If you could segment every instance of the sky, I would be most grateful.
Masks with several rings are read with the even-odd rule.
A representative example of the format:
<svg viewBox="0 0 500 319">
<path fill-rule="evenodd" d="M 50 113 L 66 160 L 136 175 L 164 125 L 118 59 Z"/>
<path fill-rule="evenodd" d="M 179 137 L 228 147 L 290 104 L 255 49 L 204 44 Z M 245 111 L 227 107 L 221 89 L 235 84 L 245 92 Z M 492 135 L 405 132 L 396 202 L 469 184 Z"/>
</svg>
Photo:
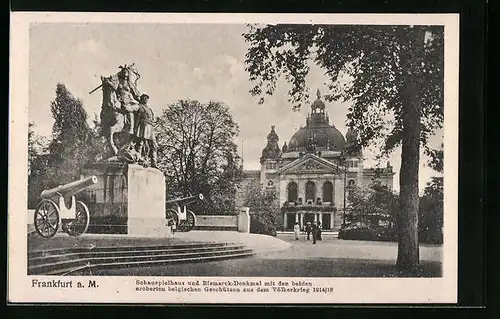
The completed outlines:
<svg viewBox="0 0 500 319">
<path fill-rule="evenodd" d="M 140 91 L 150 96 L 149 104 L 156 114 L 172 103 L 180 99 L 194 99 L 203 103 L 212 100 L 223 102 L 229 107 L 240 129 L 236 142 L 243 157 L 245 169 L 260 169 L 259 157 L 266 144 L 266 137 L 272 125 L 276 125 L 276 131 L 280 138 L 279 144 L 287 143 L 297 129 L 304 126 L 309 107 L 303 107 L 300 112 L 293 112 L 287 93 L 289 87 L 284 79 L 279 83 L 273 96 L 267 98 L 263 105 L 258 104 L 258 98 L 250 95 L 249 91 L 252 87 L 244 62 L 248 45 L 241 36 L 247 29 L 246 25 L 208 24 L 102 24 L 46 23 L 30 25 L 30 38 L 29 121 L 35 123 L 35 130 L 38 135 L 50 136 L 53 122 L 49 104 L 55 97 L 56 83 L 63 83 L 75 97 L 82 100 L 90 121 L 100 112 L 102 96 L 100 89 L 89 95 L 91 90 L 100 85 L 100 75 L 108 76 L 117 72 L 119 65 L 134 63 L 141 76 L 138 85 Z M 345 135 L 347 130 L 345 123 L 348 103 L 326 103 L 326 110 L 329 114 L 330 122 Z M 311 99 L 315 99 L 316 89 L 326 93 L 326 77 L 321 69 L 313 66 L 307 80 L 307 84 L 311 91 Z M 422 154 L 420 168 L 420 189 L 424 188 L 427 180 L 438 174 L 425 165 L 427 157 Z M 399 190 L 400 150 L 396 149 L 388 159 L 396 171 L 393 188 Z M 385 165 L 387 160 L 379 163 L 374 160 L 375 151 L 368 149 L 364 151 L 366 166 Z M 442 132 L 438 132 L 430 141 L 432 146 L 437 147 L 443 142 Z"/>
</svg>

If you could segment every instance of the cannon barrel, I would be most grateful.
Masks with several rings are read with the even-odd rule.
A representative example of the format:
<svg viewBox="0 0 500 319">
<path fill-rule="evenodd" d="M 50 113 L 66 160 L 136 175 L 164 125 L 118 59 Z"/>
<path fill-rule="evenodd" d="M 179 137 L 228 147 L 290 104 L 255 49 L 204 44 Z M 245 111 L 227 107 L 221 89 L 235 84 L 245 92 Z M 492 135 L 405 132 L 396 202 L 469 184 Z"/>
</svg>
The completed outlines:
<svg viewBox="0 0 500 319">
<path fill-rule="evenodd" d="M 98 182 L 97 176 L 90 176 L 90 177 L 59 186 L 55 188 L 42 191 L 41 198 L 50 198 L 58 194 L 60 194 L 65 197 L 69 197 L 76 194 L 81 191 L 90 186 Z"/>
<path fill-rule="evenodd" d="M 192 196 L 182 198 L 174 199 L 166 201 L 166 204 L 169 205 L 175 205 L 184 206 L 189 204 L 198 200 L 204 201 L 204 197 L 203 194 L 200 194 Z"/>
</svg>

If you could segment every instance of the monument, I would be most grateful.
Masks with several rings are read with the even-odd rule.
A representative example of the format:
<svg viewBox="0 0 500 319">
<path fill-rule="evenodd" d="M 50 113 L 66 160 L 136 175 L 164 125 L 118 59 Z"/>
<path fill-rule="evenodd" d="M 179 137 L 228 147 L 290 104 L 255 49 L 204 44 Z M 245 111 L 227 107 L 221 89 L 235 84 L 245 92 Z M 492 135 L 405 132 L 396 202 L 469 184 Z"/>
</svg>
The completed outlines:
<svg viewBox="0 0 500 319">
<path fill-rule="evenodd" d="M 85 194 L 91 215 L 87 233 L 125 234 L 133 236 L 152 236 L 159 237 L 171 235 L 170 227 L 166 227 L 165 211 L 166 193 L 165 176 L 157 167 L 156 154 L 156 141 L 154 129 L 154 113 L 148 105 L 149 96 L 139 91 L 137 83 L 140 76 L 133 64 L 121 66 L 119 72 L 107 77 L 101 76 L 102 84 L 90 92 L 91 94 L 101 88 L 103 96 L 100 116 L 101 124 L 101 134 L 106 138 L 110 150 L 109 154 L 103 154 L 102 159 L 83 168 L 81 177 L 96 176 L 99 182 L 85 189 Z"/>
</svg>

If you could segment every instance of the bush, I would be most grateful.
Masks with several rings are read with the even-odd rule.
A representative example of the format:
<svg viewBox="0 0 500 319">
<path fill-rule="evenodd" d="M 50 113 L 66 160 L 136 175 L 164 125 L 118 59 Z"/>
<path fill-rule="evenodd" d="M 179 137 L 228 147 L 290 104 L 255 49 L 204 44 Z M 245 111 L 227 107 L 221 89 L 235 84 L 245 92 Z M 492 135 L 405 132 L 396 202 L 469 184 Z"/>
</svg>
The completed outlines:
<svg viewBox="0 0 500 319">
<path fill-rule="evenodd" d="M 277 236 L 275 224 L 268 221 L 268 220 L 261 218 L 261 216 L 253 214 L 251 214 L 250 217 L 250 233 L 261 234 L 263 234 L 273 236 Z"/>
<path fill-rule="evenodd" d="M 395 231 L 391 229 L 384 227 L 355 226 L 347 226 L 342 228 L 339 232 L 338 239 L 353 240 L 381 241 L 397 241 L 397 236 Z"/>
<path fill-rule="evenodd" d="M 386 227 L 374 227 L 362 225 L 351 225 L 341 228 L 338 234 L 338 239 L 353 240 L 382 241 L 391 241 L 396 242 L 398 239 L 397 232 L 393 229 Z M 424 230 L 420 230 L 418 235 L 419 239 L 419 243 L 432 244 L 443 244 L 443 233 L 434 229 L 426 229 Z"/>
</svg>

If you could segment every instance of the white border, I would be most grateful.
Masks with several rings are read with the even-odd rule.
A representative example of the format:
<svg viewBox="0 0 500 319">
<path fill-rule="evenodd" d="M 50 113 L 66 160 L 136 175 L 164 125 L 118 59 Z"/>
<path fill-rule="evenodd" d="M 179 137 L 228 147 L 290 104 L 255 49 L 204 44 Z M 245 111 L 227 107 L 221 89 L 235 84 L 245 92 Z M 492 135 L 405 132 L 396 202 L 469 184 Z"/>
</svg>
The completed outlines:
<svg viewBox="0 0 500 319">
<path fill-rule="evenodd" d="M 242 14 L 181 14 L 91 13 L 31 13 L 17 12 L 11 13 L 10 90 L 9 172 L 8 257 L 8 298 L 9 302 L 118 303 L 346 303 L 453 303 L 457 302 L 458 210 L 458 138 L 459 14 Z M 100 288 L 76 290 L 31 288 L 31 278 L 27 276 L 26 241 L 27 165 L 27 146 L 29 71 L 29 25 L 34 22 L 84 23 L 224 23 L 228 24 L 263 23 L 368 24 L 445 25 L 445 118 L 444 122 L 445 166 L 444 178 L 445 196 L 443 263 L 443 277 L 430 279 L 414 278 L 405 279 L 401 278 L 386 279 L 382 278 L 306 278 L 315 286 L 334 286 L 334 292 L 330 294 L 255 293 L 251 294 L 211 293 L 192 294 L 188 293 L 169 293 L 135 292 L 135 277 L 92 277 L 98 284 Z M 77 281 L 88 282 L 89 277 L 63 277 Z M 292 278 L 272 278 L 276 280 L 288 280 Z M 186 277 L 180 277 L 172 280 L 186 280 Z"/>
</svg>

